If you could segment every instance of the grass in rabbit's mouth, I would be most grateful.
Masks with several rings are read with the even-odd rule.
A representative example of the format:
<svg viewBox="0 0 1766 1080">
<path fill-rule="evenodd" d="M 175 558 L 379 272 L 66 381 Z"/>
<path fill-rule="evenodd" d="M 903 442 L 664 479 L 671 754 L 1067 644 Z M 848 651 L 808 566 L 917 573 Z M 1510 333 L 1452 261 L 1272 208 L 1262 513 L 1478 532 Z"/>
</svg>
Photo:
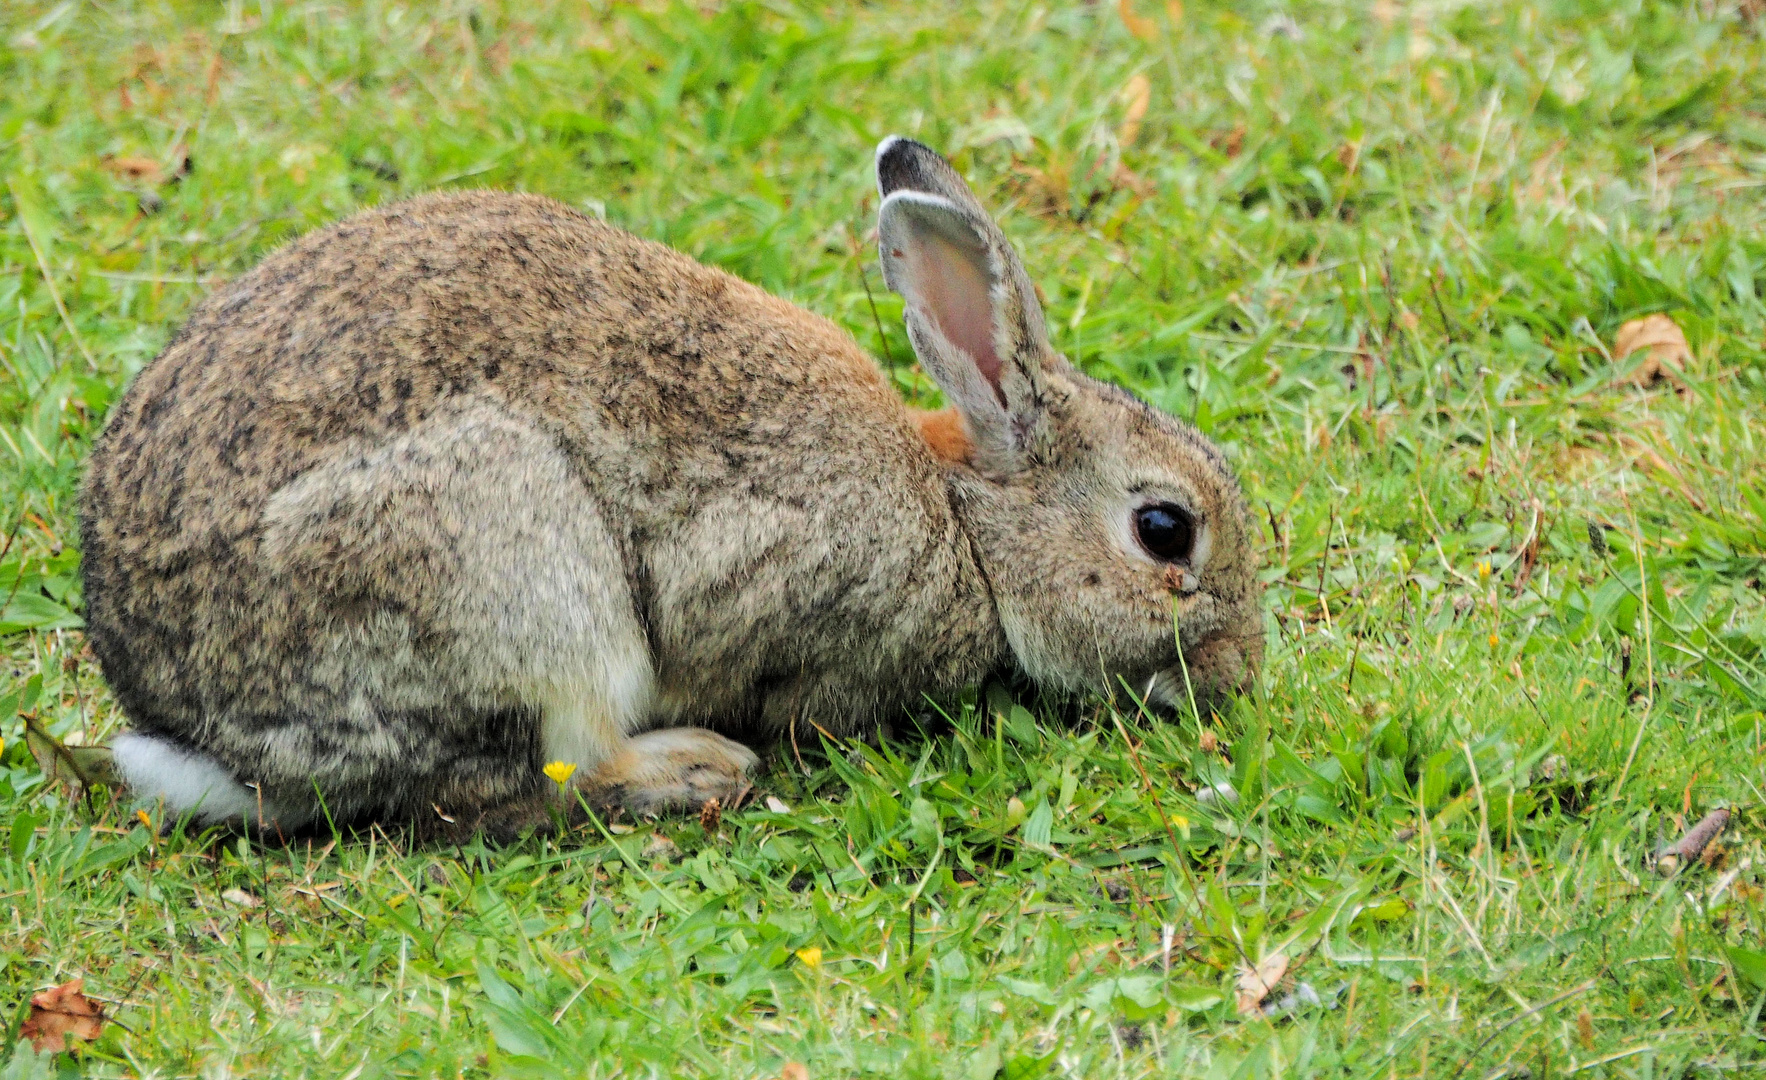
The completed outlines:
<svg viewBox="0 0 1766 1080">
<path fill-rule="evenodd" d="M 32 993 L 80 975 L 116 1021 L 68 1067 L 97 1076 L 957 1076 L 1683 1076 L 1753 1071 L 1766 1059 L 1762 796 L 1766 541 L 1766 18 L 1758 1 L 1206 4 L 759 6 L 185 2 L 86 4 L 23 0 L 0 7 L 0 483 L 6 668 L 0 679 L 0 1036 L 10 1042 Z M 286 848 L 154 838 L 123 811 L 76 807 L 45 786 L 21 739 L 21 711 L 68 738 L 101 739 L 118 719 L 80 638 L 74 491 L 83 455 L 122 382 L 158 350 L 202 292 L 295 234 L 363 205 L 435 187 L 485 185 L 546 192 L 734 271 L 840 321 L 887 363 L 904 394 L 928 398 L 871 250 L 870 148 L 896 130 L 950 150 L 1025 252 L 1059 349 L 1210 432 L 1237 462 L 1266 544 L 1270 654 L 1260 693 L 1213 721 L 1149 722 L 1090 708 L 1069 726 L 983 687 L 936 737 L 775 753 L 759 799 L 721 815 L 513 847 L 410 851 L 397 837 Z M 1659 312 L 1683 329 L 1690 349 L 1654 383 L 1614 346 L 1623 323 Z M 1649 855 L 1717 805 L 1737 814 L 1706 862 L 1664 879 Z M 1287 965 L 1257 1017 L 1235 1006 L 1242 972 Z M 53 1063 L 18 1056 L 5 1076 L 51 1076 Z"/>
</svg>

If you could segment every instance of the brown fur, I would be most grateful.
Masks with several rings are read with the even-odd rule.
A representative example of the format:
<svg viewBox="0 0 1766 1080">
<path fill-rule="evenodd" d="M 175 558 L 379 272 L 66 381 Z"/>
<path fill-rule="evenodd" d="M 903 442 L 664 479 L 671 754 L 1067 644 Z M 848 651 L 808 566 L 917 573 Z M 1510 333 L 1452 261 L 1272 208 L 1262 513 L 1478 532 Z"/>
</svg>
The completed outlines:
<svg viewBox="0 0 1766 1080">
<path fill-rule="evenodd" d="M 532 821 L 552 791 L 539 766 L 555 758 L 581 766 L 573 784 L 596 800 L 647 812 L 735 794 L 754 755 L 708 730 L 779 732 L 807 718 L 836 733 L 861 732 L 1009 663 L 1057 686 L 1098 688 L 1168 670 L 1174 659 L 1172 602 L 1159 568 L 1112 545 L 1119 486 L 1148 482 L 1198 503 L 1222 553 L 1207 590 L 1177 601 L 1182 638 L 1232 655 L 1198 677 L 1206 692 L 1247 682 L 1262 644 L 1242 505 L 1224 460 L 1192 430 L 1073 370 L 1043 346 L 1033 297 L 995 315 L 1004 401 L 1033 403 L 1007 427 L 947 385 L 962 413 L 914 414 L 896 398 L 872 360 L 838 327 L 725 273 L 531 195 L 437 194 L 365 212 L 292 243 L 210 297 L 125 393 L 93 455 L 83 491 L 87 620 L 106 675 L 138 735 L 118 762 L 137 789 L 212 818 L 238 812 L 248 790 L 280 825 L 360 816 Z M 1014 260 L 995 230 L 982 234 L 997 258 Z M 941 348 L 919 328 L 916 347 Z"/>
</svg>

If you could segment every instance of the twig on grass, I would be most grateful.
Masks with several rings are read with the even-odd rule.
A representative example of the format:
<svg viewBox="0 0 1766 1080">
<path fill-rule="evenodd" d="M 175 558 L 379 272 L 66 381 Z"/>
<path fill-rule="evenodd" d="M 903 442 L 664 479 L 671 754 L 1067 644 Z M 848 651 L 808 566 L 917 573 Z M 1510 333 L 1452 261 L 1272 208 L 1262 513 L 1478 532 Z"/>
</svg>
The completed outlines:
<svg viewBox="0 0 1766 1080">
<path fill-rule="evenodd" d="M 1437 269 L 1431 269 L 1427 277 L 1444 333 L 1450 346 L 1456 344 L 1455 337 L 1437 286 L 1437 278 L 1441 272 Z"/>
<path fill-rule="evenodd" d="M 1683 865 L 1698 860 L 1717 837 L 1727 826 L 1732 816 L 1728 808 L 1719 808 L 1712 811 L 1687 831 L 1677 842 L 1663 850 L 1657 859 L 1657 870 L 1665 876 L 1672 874 Z"/>
</svg>

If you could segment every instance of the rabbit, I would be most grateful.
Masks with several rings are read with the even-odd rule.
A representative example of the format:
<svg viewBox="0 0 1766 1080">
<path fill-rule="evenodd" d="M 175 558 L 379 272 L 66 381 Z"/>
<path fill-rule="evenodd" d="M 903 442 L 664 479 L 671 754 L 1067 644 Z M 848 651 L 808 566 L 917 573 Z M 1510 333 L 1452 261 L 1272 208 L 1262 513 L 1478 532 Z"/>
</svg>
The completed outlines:
<svg viewBox="0 0 1766 1080">
<path fill-rule="evenodd" d="M 836 325 L 726 273 L 535 195 L 479 191 L 435 193 L 365 211 L 290 243 L 208 297 L 122 396 L 93 451 L 81 493 L 89 638 L 130 729 L 113 742 L 115 768 L 132 794 L 185 821 L 283 831 L 379 820 L 435 831 L 519 835 L 577 807 L 650 816 L 740 798 L 759 759 L 742 741 L 817 729 L 839 737 L 869 733 L 933 696 L 1013 671 L 1054 692 L 1110 692 L 1124 684 L 1157 705 L 1216 702 L 1253 684 L 1264 648 L 1256 543 L 1230 462 L 1202 435 L 1124 390 L 1083 374 L 1051 348 L 1035 290 L 1006 238 L 947 160 L 919 142 L 892 136 L 876 149 L 881 260 L 888 286 L 903 296 L 911 346 L 950 407 L 928 413 L 907 408 L 873 359 Z"/>
</svg>

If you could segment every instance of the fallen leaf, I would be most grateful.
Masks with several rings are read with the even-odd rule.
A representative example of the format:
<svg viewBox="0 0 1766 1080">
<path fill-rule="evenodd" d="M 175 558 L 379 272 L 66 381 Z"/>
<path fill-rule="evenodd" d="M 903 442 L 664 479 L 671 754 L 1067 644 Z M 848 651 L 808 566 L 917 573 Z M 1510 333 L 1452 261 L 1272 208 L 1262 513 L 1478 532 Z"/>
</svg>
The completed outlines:
<svg viewBox="0 0 1766 1080">
<path fill-rule="evenodd" d="M 181 142 L 172 148 L 169 155 L 171 166 L 168 178 L 173 181 L 178 181 L 189 175 L 193 167 L 192 159 L 187 145 Z"/>
<path fill-rule="evenodd" d="M 715 834 L 720 829 L 722 808 L 721 801 L 714 797 L 706 800 L 701 807 L 699 818 L 703 830 L 709 834 Z"/>
<path fill-rule="evenodd" d="M 806 1066 L 797 1062 L 787 1062 L 781 1069 L 778 1080 L 809 1080 L 810 1075 Z"/>
<path fill-rule="evenodd" d="M 1133 36 L 1142 40 L 1152 40 L 1157 34 L 1157 25 L 1153 19 L 1140 15 L 1133 10 L 1131 0 L 1118 0 L 1118 12 L 1126 27 Z"/>
<path fill-rule="evenodd" d="M 1131 191 L 1142 198 L 1150 197 L 1156 191 L 1152 184 L 1143 177 L 1119 163 L 1110 178 L 1111 185 L 1118 189 Z"/>
<path fill-rule="evenodd" d="M 79 747 L 69 745 L 49 732 L 34 714 L 25 713 L 20 715 L 24 723 L 26 744 L 46 779 L 64 784 L 73 789 L 83 789 L 93 784 L 115 785 L 117 781 L 109 746 Z"/>
<path fill-rule="evenodd" d="M 789 814 L 791 811 L 789 806 L 777 797 L 769 795 L 765 800 L 766 807 L 772 812 L 780 814 Z"/>
<path fill-rule="evenodd" d="M 140 156 L 122 156 L 107 159 L 104 163 L 106 167 L 122 176 L 136 180 L 144 180 L 150 183 L 158 183 L 165 169 L 160 162 L 151 158 Z"/>
<path fill-rule="evenodd" d="M 1672 319 L 1659 313 L 1624 323 L 1619 330 L 1613 348 L 1614 359 L 1621 360 L 1642 349 L 1648 349 L 1648 357 L 1629 375 L 1629 382 L 1640 388 L 1646 388 L 1662 378 L 1683 387 L 1684 363 L 1692 359 L 1692 353 L 1684 333 Z"/>
<path fill-rule="evenodd" d="M 1044 213 L 1059 213 L 1070 201 L 1069 189 L 1070 179 L 1068 169 L 1058 162 L 1051 161 L 1047 170 L 1027 165 L 1018 165 L 1013 171 L 1026 179 L 1026 194 L 1033 200 L 1037 210 Z"/>
<path fill-rule="evenodd" d="M 1118 144 L 1125 149 L 1131 146 L 1138 137 L 1143 119 L 1150 105 L 1150 81 L 1144 73 L 1135 73 L 1127 82 L 1117 96 L 1125 102 L 1124 118 L 1117 132 Z"/>
<path fill-rule="evenodd" d="M 1234 158 L 1241 152 L 1247 128 L 1241 123 L 1228 131 L 1212 133 L 1208 140 L 1210 147 L 1220 152 L 1228 158 Z"/>
<path fill-rule="evenodd" d="M 225 890 L 221 894 L 221 898 L 237 906 L 248 909 L 260 906 L 263 901 L 243 889 L 235 888 Z"/>
<path fill-rule="evenodd" d="M 1286 971 L 1289 961 L 1284 953 L 1277 952 L 1265 957 L 1254 968 L 1241 963 L 1236 985 L 1236 1007 L 1239 1014 L 1246 1017 L 1261 1015 L 1261 1003 L 1272 993 Z"/>
<path fill-rule="evenodd" d="M 83 978 L 76 978 L 64 984 L 36 994 L 31 998 L 29 1014 L 20 1029 L 20 1036 L 29 1039 L 36 1051 L 60 1052 L 66 1050 L 66 1037 L 70 1036 L 89 1041 L 97 1038 L 105 1021 L 102 1008 L 82 993 Z"/>
<path fill-rule="evenodd" d="M 678 850 L 674 842 L 667 837 L 660 834 L 653 834 L 647 842 L 642 852 L 642 856 L 646 859 L 667 858 L 672 857 Z"/>
<path fill-rule="evenodd" d="M 1201 728 L 1198 745 L 1203 752 L 1212 753 L 1218 751 L 1220 745 L 1218 737 L 1212 728 Z"/>
</svg>

